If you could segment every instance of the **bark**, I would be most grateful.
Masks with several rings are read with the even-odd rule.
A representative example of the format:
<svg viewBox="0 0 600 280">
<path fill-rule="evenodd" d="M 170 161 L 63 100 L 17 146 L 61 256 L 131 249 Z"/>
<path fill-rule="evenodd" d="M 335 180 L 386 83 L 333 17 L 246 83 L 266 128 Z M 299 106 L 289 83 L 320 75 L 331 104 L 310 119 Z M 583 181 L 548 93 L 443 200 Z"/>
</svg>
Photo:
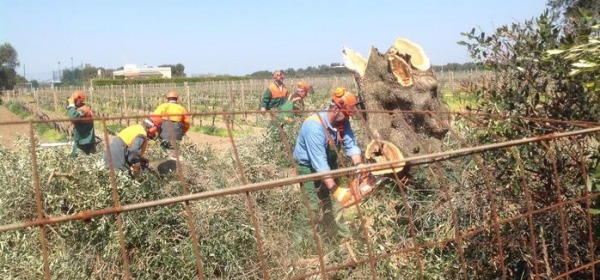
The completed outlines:
<svg viewBox="0 0 600 280">
<path fill-rule="evenodd" d="M 430 153 L 442 151 L 442 139 L 446 134 L 449 128 L 449 114 L 437 114 L 448 109 L 441 100 L 438 90 L 438 82 L 429 64 L 429 60 L 424 53 L 415 54 L 392 47 L 383 55 L 373 46 L 364 70 L 364 75 L 360 75 L 353 67 L 347 67 L 356 71 L 355 77 L 359 86 L 359 94 L 365 102 L 365 110 L 399 110 L 394 112 L 385 114 L 379 113 L 370 113 L 365 116 L 369 127 L 373 132 L 376 139 L 388 141 L 396 145 L 402 152 L 405 158 Z M 415 66 L 411 61 L 412 57 L 418 58 L 419 64 Z M 410 110 L 415 112 L 401 112 Z M 426 64 L 421 63 L 426 60 Z"/>
</svg>

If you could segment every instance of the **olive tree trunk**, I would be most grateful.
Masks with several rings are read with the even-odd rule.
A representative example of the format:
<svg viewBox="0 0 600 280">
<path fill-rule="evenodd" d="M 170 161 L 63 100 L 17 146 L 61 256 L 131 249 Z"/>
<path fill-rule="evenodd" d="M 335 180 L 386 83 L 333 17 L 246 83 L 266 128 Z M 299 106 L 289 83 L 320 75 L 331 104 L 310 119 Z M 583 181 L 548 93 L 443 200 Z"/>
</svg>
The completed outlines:
<svg viewBox="0 0 600 280">
<path fill-rule="evenodd" d="M 356 72 L 355 78 L 359 87 L 359 94 L 364 101 L 366 110 L 398 110 L 391 113 L 370 113 L 365 115 L 369 127 L 373 132 L 376 140 L 388 141 L 396 145 L 402 152 L 405 157 L 409 157 L 441 151 L 442 147 L 442 140 L 449 128 L 449 114 L 437 114 L 448 110 L 443 103 L 438 90 L 438 83 L 427 57 L 419 46 L 407 40 L 399 38 L 385 54 L 380 53 L 377 48 L 372 47 L 368 60 L 365 60 L 353 51 L 344 47 L 345 65 Z"/>
</svg>

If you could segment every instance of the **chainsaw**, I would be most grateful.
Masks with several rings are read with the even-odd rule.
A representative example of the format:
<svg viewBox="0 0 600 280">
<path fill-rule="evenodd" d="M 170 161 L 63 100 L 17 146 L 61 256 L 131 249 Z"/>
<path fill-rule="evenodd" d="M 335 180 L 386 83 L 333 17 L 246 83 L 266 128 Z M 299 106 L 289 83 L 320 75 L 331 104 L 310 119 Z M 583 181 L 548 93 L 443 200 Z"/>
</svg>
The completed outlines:
<svg viewBox="0 0 600 280">
<path fill-rule="evenodd" d="M 378 176 L 374 175 L 370 172 L 362 172 L 350 181 L 349 188 L 352 198 L 342 204 L 342 208 L 347 208 L 355 205 L 362 202 L 366 201 L 367 198 L 373 195 L 376 188 L 387 178 L 382 176 Z"/>
<path fill-rule="evenodd" d="M 401 162 L 389 168 L 379 170 L 367 171 L 362 171 L 350 181 L 349 190 L 352 194 L 352 198 L 342 203 L 342 207 L 345 208 L 352 206 L 364 201 L 373 194 L 375 190 L 384 180 L 390 178 L 382 176 L 383 175 L 399 172 L 403 170 L 405 163 Z M 365 153 L 365 159 L 370 163 L 382 163 L 396 160 L 403 159 L 401 151 L 391 142 L 379 140 L 372 140 L 367 146 Z"/>
</svg>

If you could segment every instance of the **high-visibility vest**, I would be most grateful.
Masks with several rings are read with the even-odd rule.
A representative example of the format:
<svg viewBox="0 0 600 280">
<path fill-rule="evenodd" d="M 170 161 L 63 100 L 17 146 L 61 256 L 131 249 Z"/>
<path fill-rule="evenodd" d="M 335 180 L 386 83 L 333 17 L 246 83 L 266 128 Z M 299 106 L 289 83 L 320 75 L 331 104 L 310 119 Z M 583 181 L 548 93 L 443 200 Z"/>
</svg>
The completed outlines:
<svg viewBox="0 0 600 280">
<path fill-rule="evenodd" d="M 280 87 L 278 86 L 273 82 L 268 85 L 268 88 L 271 93 L 271 98 L 276 98 L 287 97 L 287 89 L 284 85 L 280 90 Z"/>
<path fill-rule="evenodd" d="M 177 103 L 162 103 L 154 112 L 155 115 L 161 115 L 162 119 L 171 121 L 176 122 L 184 122 L 188 123 L 189 116 L 184 115 L 188 113 L 186 109 L 181 105 Z"/>
<path fill-rule="evenodd" d="M 318 113 L 310 116 L 306 118 L 304 122 L 310 121 L 314 121 L 319 122 L 322 126 L 326 134 L 328 140 L 328 144 L 332 147 L 336 146 L 335 145 L 335 144 L 324 122 Z M 337 128 L 337 137 L 338 141 L 342 141 L 342 137 L 344 129 L 344 125 L 339 125 Z"/>
<path fill-rule="evenodd" d="M 141 135 L 145 137 L 146 138 L 147 137 L 147 133 L 145 128 L 140 124 L 136 125 L 134 125 L 126 128 L 121 131 L 117 136 L 123 140 L 123 142 L 128 146 L 126 147 L 131 147 L 135 138 Z M 147 145 L 147 141 L 144 141 L 144 145 L 142 147 L 141 155 L 144 155 Z"/>
</svg>

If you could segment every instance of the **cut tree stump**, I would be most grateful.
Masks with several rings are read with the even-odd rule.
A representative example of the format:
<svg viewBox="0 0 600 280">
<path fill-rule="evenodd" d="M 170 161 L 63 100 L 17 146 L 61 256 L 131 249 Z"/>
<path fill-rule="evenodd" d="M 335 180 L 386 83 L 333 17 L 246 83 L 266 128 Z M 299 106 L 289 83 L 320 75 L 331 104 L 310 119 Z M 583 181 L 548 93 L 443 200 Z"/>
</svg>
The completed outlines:
<svg viewBox="0 0 600 280">
<path fill-rule="evenodd" d="M 442 139 L 446 134 L 449 128 L 449 115 L 438 91 L 438 82 L 435 76 L 428 57 L 419 45 L 402 38 L 397 38 L 389 50 L 382 55 L 377 48 L 372 47 L 367 61 L 355 51 L 344 47 L 344 65 L 355 72 L 355 77 L 359 90 L 359 96 L 364 100 L 365 110 L 397 110 L 387 114 L 375 113 L 364 114 L 369 128 L 377 141 L 388 141 L 396 145 L 405 157 L 410 157 L 442 151 Z"/>
</svg>

